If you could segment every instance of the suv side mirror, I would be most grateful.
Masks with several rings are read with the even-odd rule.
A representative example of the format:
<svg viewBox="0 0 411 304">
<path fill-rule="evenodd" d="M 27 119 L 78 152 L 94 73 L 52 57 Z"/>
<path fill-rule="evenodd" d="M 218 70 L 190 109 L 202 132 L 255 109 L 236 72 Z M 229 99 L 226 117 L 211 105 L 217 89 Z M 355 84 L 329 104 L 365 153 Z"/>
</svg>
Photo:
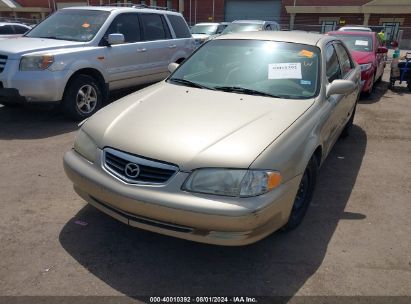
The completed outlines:
<svg viewBox="0 0 411 304">
<path fill-rule="evenodd" d="M 377 52 L 378 53 L 387 53 L 388 51 L 389 50 L 385 47 L 380 47 L 382 46 L 378 47 Z"/>
<path fill-rule="evenodd" d="M 327 98 L 335 94 L 347 94 L 351 92 L 355 89 L 355 84 L 353 81 L 347 80 L 342 80 L 336 79 L 326 87 L 326 96 Z"/>
<path fill-rule="evenodd" d="M 173 73 L 179 66 L 179 64 L 175 63 L 171 63 L 168 65 L 168 69 L 170 73 Z"/>
<path fill-rule="evenodd" d="M 114 34 L 109 34 L 107 41 L 109 45 L 112 45 L 123 44 L 125 41 L 124 35 L 119 33 L 112 33 Z"/>
</svg>

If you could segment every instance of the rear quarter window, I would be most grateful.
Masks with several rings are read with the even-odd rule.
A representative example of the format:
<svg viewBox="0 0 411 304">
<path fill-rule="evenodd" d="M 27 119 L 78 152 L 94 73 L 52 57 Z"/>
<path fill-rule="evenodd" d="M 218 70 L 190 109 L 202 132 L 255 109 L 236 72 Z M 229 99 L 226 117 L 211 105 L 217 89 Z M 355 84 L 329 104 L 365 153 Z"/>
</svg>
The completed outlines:
<svg viewBox="0 0 411 304">
<path fill-rule="evenodd" d="M 181 16 L 171 15 L 167 15 L 167 17 L 171 24 L 173 28 L 176 35 L 176 38 L 191 38 L 191 34 L 188 27 L 186 22 L 185 21 Z"/>
</svg>

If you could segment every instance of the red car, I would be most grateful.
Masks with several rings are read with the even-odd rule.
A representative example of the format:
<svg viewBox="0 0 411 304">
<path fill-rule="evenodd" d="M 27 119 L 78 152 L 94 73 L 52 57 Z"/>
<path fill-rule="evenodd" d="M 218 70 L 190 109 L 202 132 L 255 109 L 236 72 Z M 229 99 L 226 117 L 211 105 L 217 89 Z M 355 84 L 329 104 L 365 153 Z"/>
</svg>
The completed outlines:
<svg viewBox="0 0 411 304">
<path fill-rule="evenodd" d="M 374 87 L 374 83 L 381 80 L 386 64 L 386 54 L 388 50 L 387 48 L 383 46 L 380 40 L 375 32 L 358 32 L 335 31 L 326 33 L 329 35 L 335 36 L 344 41 L 351 53 L 353 58 L 361 67 L 361 76 L 362 92 L 368 95 L 372 93 Z"/>
</svg>

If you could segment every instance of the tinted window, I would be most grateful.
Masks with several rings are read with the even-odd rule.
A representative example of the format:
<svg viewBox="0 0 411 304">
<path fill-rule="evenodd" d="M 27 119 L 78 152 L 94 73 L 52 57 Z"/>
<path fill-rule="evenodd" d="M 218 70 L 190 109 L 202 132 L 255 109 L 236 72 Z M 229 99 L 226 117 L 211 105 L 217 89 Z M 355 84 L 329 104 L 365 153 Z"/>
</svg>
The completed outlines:
<svg viewBox="0 0 411 304">
<path fill-rule="evenodd" d="M 5 35 L 10 35 L 15 34 L 13 30 L 12 26 L 8 25 L 3 25 L 5 26 L 0 26 L 0 34 Z"/>
<path fill-rule="evenodd" d="M 334 45 L 337 53 L 341 68 L 343 78 L 344 77 L 354 68 L 352 67 L 354 67 L 348 54 L 347 51 L 341 44 L 338 43 Z"/>
<path fill-rule="evenodd" d="M 269 24 L 268 24 L 265 29 L 268 31 L 271 31 L 272 29 L 271 25 Z"/>
<path fill-rule="evenodd" d="M 161 15 L 157 14 L 141 14 L 141 18 L 144 36 L 144 40 L 148 41 L 161 40 L 165 39 L 170 38 L 169 30 L 165 28 L 165 23 L 162 18 Z"/>
<path fill-rule="evenodd" d="M 212 40 L 208 42 L 184 62 L 172 76 L 169 82 L 178 84 L 178 80 L 182 79 L 199 84 L 212 89 L 230 92 L 231 89 L 246 94 L 266 94 L 286 99 L 304 99 L 313 97 L 317 94 L 319 85 L 319 58 L 320 50 L 316 47 L 302 44 L 254 40 L 233 40 Z"/>
<path fill-rule="evenodd" d="M 16 34 L 22 34 L 26 33 L 29 29 L 28 29 L 25 27 L 17 25 L 15 25 L 13 26 Z"/>
<path fill-rule="evenodd" d="M 219 34 L 223 32 L 223 30 L 228 26 L 226 25 L 219 25 L 217 30 L 216 33 L 217 34 Z"/>
<path fill-rule="evenodd" d="M 140 33 L 140 26 L 137 14 L 124 14 L 117 16 L 110 26 L 106 33 L 105 38 L 107 39 L 109 34 L 117 33 L 124 34 L 125 42 L 128 43 L 136 42 L 141 40 Z"/>
<path fill-rule="evenodd" d="M 27 37 L 44 38 L 85 42 L 93 39 L 96 34 L 104 23 L 110 13 L 105 11 L 87 10 L 63 9 L 58 11 L 43 21 L 27 34 Z"/>
<path fill-rule="evenodd" d="M 191 34 L 185 21 L 181 16 L 172 15 L 168 15 L 167 17 L 169 20 L 173 28 L 176 35 L 176 38 L 191 38 Z"/>
<path fill-rule="evenodd" d="M 326 75 L 330 84 L 333 80 L 337 79 L 341 79 L 341 72 L 339 63 L 337 55 L 335 50 L 333 46 L 329 45 L 326 49 Z"/>
</svg>

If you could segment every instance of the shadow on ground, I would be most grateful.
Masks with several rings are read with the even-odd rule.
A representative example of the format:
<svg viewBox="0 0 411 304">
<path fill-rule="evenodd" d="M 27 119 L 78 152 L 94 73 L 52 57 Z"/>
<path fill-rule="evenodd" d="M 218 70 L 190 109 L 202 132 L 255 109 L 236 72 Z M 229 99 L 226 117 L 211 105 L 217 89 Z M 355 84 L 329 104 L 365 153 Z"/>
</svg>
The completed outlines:
<svg viewBox="0 0 411 304">
<path fill-rule="evenodd" d="M 389 83 L 386 81 L 380 81 L 375 84 L 374 89 L 374 90 L 371 95 L 367 96 L 366 97 L 363 93 L 361 96 L 359 102 L 361 104 L 372 104 L 378 102 L 383 98 L 393 98 L 385 94 L 387 91 L 389 87 Z"/>
<path fill-rule="evenodd" d="M 79 211 L 74 218 L 65 225 L 59 236 L 61 244 L 67 252 L 91 273 L 116 290 L 126 295 L 137 298 L 149 295 L 208 295 L 293 296 L 317 270 L 322 263 L 330 240 L 340 220 L 363 220 L 367 215 L 343 212 L 353 188 L 364 156 L 367 140 L 366 134 L 361 128 L 354 126 L 350 138 L 343 140 L 339 140 L 321 169 L 319 181 L 314 199 L 303 224 L 295 230 L 288 233 L 278 232 L 255 244 L 244 247 L 222 247 L 195 243 L 163 236 L 129 227 L 103 214 L 90 206 L 86 206 Z M 83 227 L 73 224 L 76 219 L 87 221 L 90 225 Z"/>
<path fill-rule="evenodd" d="M 78 129 L 78 122 L 75 122 L 66 117 L 58 106 L 34 105 L 16 105 L 12 107 L 0 105 L 0 139 L 38 139 L 50 137 L 71 132 Z M 148 85 L 115 91 L 111 93 L 107 104 L 115 101 L 123 97 L 147 86 Z"/>
</svg>

